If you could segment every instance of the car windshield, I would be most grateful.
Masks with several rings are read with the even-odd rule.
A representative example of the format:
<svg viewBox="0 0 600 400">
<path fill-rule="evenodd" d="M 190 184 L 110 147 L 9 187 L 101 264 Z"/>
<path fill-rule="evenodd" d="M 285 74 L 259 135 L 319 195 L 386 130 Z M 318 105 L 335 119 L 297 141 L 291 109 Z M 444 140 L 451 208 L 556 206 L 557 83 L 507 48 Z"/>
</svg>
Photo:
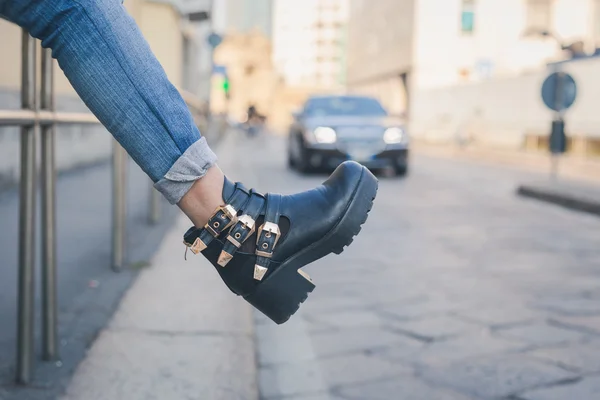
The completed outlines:
<svg viewBox="0 0 600 400">
<path fill-rule="evenodd" d="M 324 116 L 385 116 L 387 113 L 380 103 L 376 99 L 365 97 L 324 97 L 310 99 L 306 104 L 304 112 L 307 116 L 313 117 Z"/>
</svg>

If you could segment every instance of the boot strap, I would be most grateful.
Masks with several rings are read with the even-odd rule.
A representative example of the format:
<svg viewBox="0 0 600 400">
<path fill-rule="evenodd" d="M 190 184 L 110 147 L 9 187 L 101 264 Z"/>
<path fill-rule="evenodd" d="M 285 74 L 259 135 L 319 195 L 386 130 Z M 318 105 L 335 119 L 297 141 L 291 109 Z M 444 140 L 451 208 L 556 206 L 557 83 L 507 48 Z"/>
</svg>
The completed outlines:
<svg viewBox="0 0 600 400">
<path fill-rule="evenodd" d="M 232 259 L 235 253 L 242 245 L 256 230 L 256 220 L 263 210 L 265 204 L 265 200 L 263 196 L 255 192 L 251 188 L 250 193 L 250 198 L 244 207 L 244 213 L 230 230 L 218 261 L 218 264 L 224 268 L 231 259 Z"/>
<path fill-rule="evenodd" d="M 253 190 L 247 191 L 240 183 L 236 183 L 232 194 L 226 204 L 217 208 L 205 226 L 199 230 L 192 229 L 184 236 L 184 242 L 195 255 L 206 249 L 213 239 L 218 237 L 224 232 L 229 229 L 223 249 L 217 262 L 220 266 L 225 267 L 233 257 L 235 253 L 242 245 L 256 231 L 256 220 L 264 212 L 265 216 L 263 224 L 258 228 L 255 251 L 256 259 L 253 276 L 255 280 L 261 281 L 267 274 L 273 253 L 278 242 L 281 237 L 281 232 L 279 227 L 281 195 L 273 194 L 261 195 Z M 241 209 L 245 213 L 238 218 L 238 213 Z"/>
<path fill-rule="evenodd" d="M 217 207 L 215 211 L 209 219 L 205 226 L 200 230 L 199 234 L 189 246 L 191 251 L 196 254 L 206 249 L 213 239 L 219 236 L 238 221 L 238 210 L 246 203 L 249 196 L 247 189 L 240 183 L 236 183 L 234 192 L 227 201 L 225 205 Z"/>
<path fill-rule="evenodd" d="M 266 194 L 266 207 L 264 223 L 258 228 L 256 247 L 255 253 L 257 257 L 254 270 L 254 279 L 261 281 L 268 271 L 269 265 L 275 248 L 281 236 L 281 232 L 279 226 L 281 195 L 273 194 Z"/>
</svg>

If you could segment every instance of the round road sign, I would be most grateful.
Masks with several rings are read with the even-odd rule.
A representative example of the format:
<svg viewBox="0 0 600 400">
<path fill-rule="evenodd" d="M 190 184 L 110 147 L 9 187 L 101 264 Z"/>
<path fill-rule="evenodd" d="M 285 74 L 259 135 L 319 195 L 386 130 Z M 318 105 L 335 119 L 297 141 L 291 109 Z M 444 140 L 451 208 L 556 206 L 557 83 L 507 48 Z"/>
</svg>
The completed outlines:
<svg viewBox="0 0 600 400">
<path fill-rule="evenodd" d="M 574 104 L 577 96 L 577 86 L 575 81 L 571 75 L 563 72 L 554 72 L 546 78 L 542 86 L 542 99 L 545 105 L 552 110 L 559 112 L 566 110 Z"/>
</svg>

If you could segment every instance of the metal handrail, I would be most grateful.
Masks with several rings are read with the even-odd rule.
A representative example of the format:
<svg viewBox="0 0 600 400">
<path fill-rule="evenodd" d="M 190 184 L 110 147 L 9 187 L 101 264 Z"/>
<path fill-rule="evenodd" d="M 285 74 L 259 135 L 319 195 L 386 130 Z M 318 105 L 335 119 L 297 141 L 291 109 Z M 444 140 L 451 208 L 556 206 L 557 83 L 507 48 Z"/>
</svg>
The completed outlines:
<svg viewBox="0 0 600 400">
<path fill-rule="evenodd" d="M 65 124 L 99 124 L 98 120 L 93 114 L 87 113 L 58 112 L 47 110 L 28 110 L 23 109 L 19 110 L 0 110 L 0 126 L 30 126 L 36 124 L 40 125 Z"/>
<path fill-rule="evenodd" d="M 56 112 L 53 76 L 53 60 L 49 49 L 42 50 L 40 97 L 36 81 L 36 62 L 37 42 L 23 29 L 22 34 L 22 51 L 21 110 L 0 110 L 0 126 L 16 126 L 21 128 L 21 152 L 19 217 L 18 304 L 16 382 L 23 384 L 31 382 L 34 363 L 35 267 L 35 222 L 37 179 L 36 163 L 37 131 L 41 134 L 41 173 L 42 281 L 42 353 L 45 360 L 58 359 L 56 257 L 56 209 L 55 126 L 61 124 L 99 124 L 97 118 L 89 113 Z M 113 187 L 112 268 L 117 271 L 123 268 L 125 245 L 126 192 L 125 188 L 126 178 L 127 152 L 113 140 Z M 151 197 L 150 220 L 156 223 L 160 213 L 158 193 L 152 188 Z"/>
<path fill-rule="evenodd" d="M 0 126 L 16 126 L 21 128 L 21 176 L 19 210 L 19 254 L 17 360 L 16 381 L 24 385 L 31 381 L 34 363 L 35 267 L 35 222 L 37 178 L 36 164 L 37 130 L 41 133 L 41 174 L 42 282 L 42 352 L 44 360 L 56 360 L 59 356 L 57 325 L 56 241 L 56 199 L 55 130 L 56 125 L 75 125 L 98 124 L 98 120 L 92 113 L 62 112 L 55 111 L 55 98 L 53 76 L 53 62 L 50 49 L 42 50 L 41 86 L 39 100 L 36 79 L 37 41 L 23 29 L 22 34 L 22 77 L 21 86 L 22 110 L 0 110 Z M 112 164 L 113 197 L 112 202 L 112 268 L 116 271 L 123 269 L 125 256 L 126 182 L 127 152 L 113 139 Z M 150 185 L 149 223 L 157 223 L 160 217 L 161 195 Z M 182 92 L 185 102 L 196 118 L 205 120 L 203 103 L 187 92 Z"/>
</svg>

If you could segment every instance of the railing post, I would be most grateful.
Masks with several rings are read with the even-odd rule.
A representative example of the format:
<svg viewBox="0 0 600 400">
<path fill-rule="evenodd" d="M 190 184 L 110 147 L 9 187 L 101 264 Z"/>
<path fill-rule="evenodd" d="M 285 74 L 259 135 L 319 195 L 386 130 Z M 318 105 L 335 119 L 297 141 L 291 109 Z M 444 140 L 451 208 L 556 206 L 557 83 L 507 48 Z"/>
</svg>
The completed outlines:
<svg viewBox="0 0 600 400">
<path fill-rule="evenodd" d="M 112 224 L 112 270 L 119 271 L 124 267 L 125 250 L 126 208 L 126 174 L 127 154 L 118 142 L 114 139 L 113 144 L 112 171 L 113 177 Z"/>
<path fill-rule="evenodd" d="M 34 313 L 35 287 L 34 282 L 35 260 L 35 237 L 34 233 L 35 223 L 36 171 L 36 125 L 30 125 L 21 127 L 21 166 L 19 220 L 19 239 L 18 310 L 16 382 L 26 384 L 30 382 L 32 375 L 34 348 Z M 23 29 L 22 36 L 22 108 L 32 110 L 36 109 L 36 41 Z"/>
<path fill-rule="evenodd" d="M 42 261 L 41 265 L 42 277 L 42 353 L 43 359 L 48 361 L 55 360 L 58 356 L 57 324 L 56 241 L 56 210 L 55 205 L 56 201 L 55 148 L 55 123 L 43 126 L 41 133 L 41 197 L 42 205 L 41 209 L 42 245 Z M 54 111 L 53 63 L 50 49 L 42 49 L 41 97 L 40 108 L 44 110 Z"/>
</svg>

